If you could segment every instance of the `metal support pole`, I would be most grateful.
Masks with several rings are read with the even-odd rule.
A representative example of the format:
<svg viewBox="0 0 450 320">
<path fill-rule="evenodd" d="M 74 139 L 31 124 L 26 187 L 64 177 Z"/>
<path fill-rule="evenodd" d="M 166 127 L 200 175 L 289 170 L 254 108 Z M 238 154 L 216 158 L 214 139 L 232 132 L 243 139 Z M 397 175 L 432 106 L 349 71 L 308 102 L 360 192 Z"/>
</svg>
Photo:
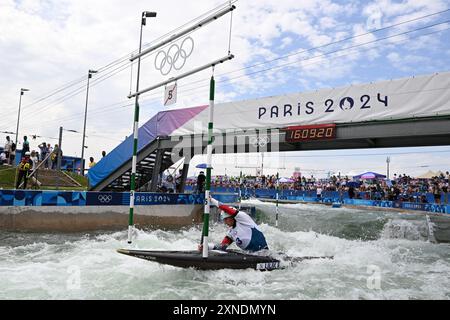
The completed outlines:
<svg viewBox="0 0 450 320">
<path fill-rule="evenodd" d="M 92 74 L 98 72 L 93 70 L 89 70 L 88 73 L 87 85 L 86 98 L 85 106 L 84 121 L 83 131 L 82 144 L 81 157 L 80 174 L 84 176 L 85 168 L 85 161 L 84 156 L 85 142 L 86 130 L 87 114 L 88 104 L 89 86 L 90 78 L 92 78 Z"/>
<path fill-rule="evenodd" d="M 19 124 L 20 118 L 21 102 L 21 98 L 23 94 L 22 90 L 20 93 L 19 103 L 18 116 L 16 131 L 16 135 L 15 139 L 16 149 L 18 145 L 18 140 Z"/>
<path fill-rule="evenodd" d="M 62 152 L 62 137 L 63 127 L 60 127 L 59 138 L 58 144 L 57 165 L 57 170 L 61 170 Z"/>
<path fill-rule="evenodd" d="M 60 171 L 61 167 L 61 157 L 62 139 L 63 127 L 60 127 L 59 134 L 58 146 L 57 157 L 57 162 L 56 171 Z M 60 178 L 59 173 L 57 173 L 57 177 L 56 190 L 59 190 L 59 186 Z M 52 165 L 53 167 L 53 164 Z"/>
<path fill-rule="evenodd" d="M 18 113 L 18 117 L 16 131 L 16 136 L 15 140 L 16 148 L 17 150 L 18 142 L 19 124 L 20 118 L 21 105 L 21 101 L 22 95 L 23 95 L 25 91 L 29 91 L 29 89 L 21 88 L 20 91 L 19 106 Z"/>
</svg>

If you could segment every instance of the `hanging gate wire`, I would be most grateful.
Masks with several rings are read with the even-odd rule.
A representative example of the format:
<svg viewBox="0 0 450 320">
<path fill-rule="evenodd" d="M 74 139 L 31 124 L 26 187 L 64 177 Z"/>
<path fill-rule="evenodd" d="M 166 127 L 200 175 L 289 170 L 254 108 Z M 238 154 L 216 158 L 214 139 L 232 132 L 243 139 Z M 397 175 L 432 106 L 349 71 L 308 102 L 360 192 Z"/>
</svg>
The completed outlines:
<svg viewBox="0 0 450 320">
<path fill-rule="evenodd" d="M 231 52 L 231 37 L 232 31 L 233 15 L 233 11 L 231 11 L 230 18 L 230 26 L 229 37 L 228 50 L 228 54 L 232 53 Z M 231 5 L 231 0 L 230 2 L 230 7 Z"/>
</svg>

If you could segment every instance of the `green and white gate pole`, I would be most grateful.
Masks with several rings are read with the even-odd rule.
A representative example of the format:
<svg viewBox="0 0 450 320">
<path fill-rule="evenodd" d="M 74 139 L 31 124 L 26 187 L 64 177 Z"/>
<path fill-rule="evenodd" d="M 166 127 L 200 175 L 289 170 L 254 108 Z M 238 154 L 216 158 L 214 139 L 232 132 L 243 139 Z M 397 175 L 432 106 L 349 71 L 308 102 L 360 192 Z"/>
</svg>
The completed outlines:
<svg viewBox="0 0 450 320">
<path fill-rule="evenodd" d="M 129 214 L 128 237 L 128 243 L 131 244 L 132 242 L 132 233 L 134 225 L 134 210 L 135 198 L 136 176 L 137 157 L 138 137 L 139 113 L 138 94 L 136 97 L 134 117 L 134 135 L 133 146 L 132 169 L 131 177 L 130 194 L 130 201 Z"/>
<path fill-rule="evenodd" d="M 211 76 L 210 85 L 209 113 L 208 132 L 207 159 L 206 177 L 205 192 L 205 200 L 203 222 L 203 226 L 202 237 L 201 242 L 203 246 L 202 255 L 203 258 L 208 258 L 208 240 L 209 228 L 210 208 L 211 198 L 210 200 L 211 180 L 212 156 L 213 130 L 213 125 L 214 103 L 215 81 L 213 76 Z"/>
<path fill-rule="evenodd" d="M 136 86 L 135 107 L 134 114 L 133 137 L 133 148 L 132 165 L 132 169 L 130 187 L 130 201 L 129 214 L 128 237 L 128 243 L 131 244 L 132 242 L 132 233 L 134 225 L 134 208 L 135 198 L 136 176 L 137 157 L 138 141 L 139 117 L 139 87 L 140 69 L 141 59 L 140 55 L 142 51 L 142 36 L 143 26 L 146 25 L 146 17 L 156 17 L 156 12 L 143 11 L 142 16 L 140 30 L 139 51 L 139 55 L 137 67 Z"/>
</svg>

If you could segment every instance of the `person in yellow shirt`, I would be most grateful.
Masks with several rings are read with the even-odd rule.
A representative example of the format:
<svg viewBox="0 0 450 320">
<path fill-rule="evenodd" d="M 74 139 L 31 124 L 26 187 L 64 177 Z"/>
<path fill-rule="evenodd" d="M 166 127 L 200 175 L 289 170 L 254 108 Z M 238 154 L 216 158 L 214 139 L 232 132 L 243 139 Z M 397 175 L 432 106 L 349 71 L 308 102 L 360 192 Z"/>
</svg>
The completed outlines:
<svg viewBox="0 0 450 320">
<path fill-rule="evenodd" d="M 16 183 L 16 189 L 19 189 L 19 187 L 23 179 L 23 189 L 26 189 L 27 186 L 28 176 L 32 166 L 32 162 L 30 159 L 31 154 L 28 150 L 27 152 L 25 152 L 24 156 L 18 166 L 18 175 Z"/>
<path fill-rule="evenodd" d="M 89 161 L 90 159 L 89 168 L 92 168 L 95 164 L 96 166 L 96 162 L 95 162 L 93 157 L 91 157 L 90 156 Z"/>
</svg>

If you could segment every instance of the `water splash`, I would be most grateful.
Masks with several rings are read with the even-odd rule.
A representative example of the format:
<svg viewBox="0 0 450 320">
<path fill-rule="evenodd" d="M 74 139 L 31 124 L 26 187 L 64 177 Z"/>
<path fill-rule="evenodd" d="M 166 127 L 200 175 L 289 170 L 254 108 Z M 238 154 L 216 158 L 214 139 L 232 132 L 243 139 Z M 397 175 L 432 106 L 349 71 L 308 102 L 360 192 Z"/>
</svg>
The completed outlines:
<svg viewBox="0 0 450 320">
<path fill-rule="evenodd" d="M 426 221 L 415 221 L 395 219 L 390 219 L 384 226 L 381 234 L 381 238 L 386 239 L 404 239 L 416 241 L 427 241 L 429 237 L 428 233 L 429 231 L 427 226 Z"/>
</svg>

